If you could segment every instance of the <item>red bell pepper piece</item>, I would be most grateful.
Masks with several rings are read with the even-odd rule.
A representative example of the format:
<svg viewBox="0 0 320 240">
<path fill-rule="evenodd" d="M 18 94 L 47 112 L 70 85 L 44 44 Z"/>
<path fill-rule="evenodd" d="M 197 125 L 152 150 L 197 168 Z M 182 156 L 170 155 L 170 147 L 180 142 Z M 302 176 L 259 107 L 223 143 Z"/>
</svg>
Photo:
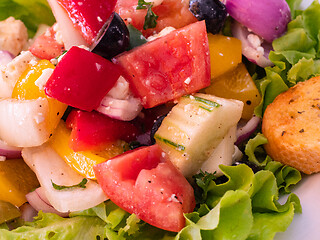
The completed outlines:
<svg viewBox="0 0 320 240">
<path fill-rule="evenodd" d="M 88 111 L 91 111 L 97 108 L 103 98 L 114 85 L 121 74 L 121 72 L 117 66 L 100 56 L 78 47 L 72 47 L 63 57 L 56 67 L 53 73 L 45 85 L 45 93 L 49 96 L 69 105 L 73 107 Z"/>
</svg>

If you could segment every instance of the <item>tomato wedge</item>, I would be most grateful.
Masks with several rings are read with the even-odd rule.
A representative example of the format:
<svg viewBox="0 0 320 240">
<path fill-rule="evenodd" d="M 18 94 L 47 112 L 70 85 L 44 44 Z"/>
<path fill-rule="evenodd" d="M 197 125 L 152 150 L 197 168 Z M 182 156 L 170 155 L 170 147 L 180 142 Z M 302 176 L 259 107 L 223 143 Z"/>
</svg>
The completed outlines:
<svg viewBox="0 0 320 240">
<path fill-rule="evenodd" d="M 120 71 L 116 65 L 98 55 L 78 47 L 72 47 L 62 58 L 56 67 L 53 73 L 45 85 L 45 92 L 47 95 L 71 106 L 82 110 L 91 111 L 98 107 L 103 98 L 112 87 L 121 75 Z"/>
<path fill-rule="evenodd" d="M 163 37 L 157 39 L 142 45 L 113 59 L 114 62 L 120 66 L 125 74 L 126 78 L 130 83 L 130 86 L 134 93 L 141 99 L 142 103 L 145 108 L 150 108 L 180 97 L 183 95 L 195 92 L 210 85 L 210 58 L 208 40 L 206 30 L 205 22 L 201 21 L 189 25 L 181 29 L 176 30 Z"/>
<path fill-rule="evenodd" d="M 57 41 L 55 35 L 56 33 L 54 29 L 54 26 L 52 26 L 43 34 L 36 38 L 33 44 L 29 47 L 29 51 L 35 56 L 41 59 L 44 59 L 49 60 L 53 58 L 57 57 L 62 54 L 65 49 L 64 44 Z"/>
<path fill-rule="evenodd" d="M 157 144 L 152 146 L 139 148 L 135 150 L 127 152 L 98 165 L 94 166 L 95 175 L 99 183 L 106 194 L 117 205 L 130 213 L 136 214 L 139 218 L 152 225 L 165 230 L 177 232 L 181 230 L 185 225 L 185 220 L 183 213 L 193 212 L 195 205 L 195 200 L 193 188 L 183 176 L 170 161 Z"/>
<path fill-rule="evenodd" d="M 154 32 L 159 32 L 166 27 L 169 26 L 176 28 L 180 28 L 197 21 L 197 20 L 189 10 L 189 0 L 179 0 L 181 1 L 173 0 L 165 0 L 159 5 L 152 8 L 154 12 L 158 17 L 156 27 L 151 29 L 144 30 L 143 27 L 147 10 L 145 9 L 136 9 L 138 4 L 138 0 L 118 0 L 115 9 L 124 20 L 127 24 L 131 24 L 139 30 L 142 31 L 145 36 L 148 36 L 154 34 Z"/>
</svg>

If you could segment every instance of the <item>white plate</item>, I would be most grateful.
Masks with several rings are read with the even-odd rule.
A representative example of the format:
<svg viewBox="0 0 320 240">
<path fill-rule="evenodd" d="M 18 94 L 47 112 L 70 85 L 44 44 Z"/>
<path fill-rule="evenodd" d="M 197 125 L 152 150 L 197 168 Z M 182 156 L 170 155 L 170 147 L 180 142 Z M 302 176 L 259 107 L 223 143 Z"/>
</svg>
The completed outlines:
<svg viewBox="0 0 320 240">
<path fill-rule="evenodd" d="M 274 240 L 305 240 L 303 239 L 312 240 L 320 240 L 320 178 L 320 174 L 314 174 L 316 175 L 308 176 L 304 177 L 302 181 L 296 186 L 293 192 L 300 198 L 303 214 L 295 214 L 293 221 L 285 233 L 277 233 Z"/>
</svg>

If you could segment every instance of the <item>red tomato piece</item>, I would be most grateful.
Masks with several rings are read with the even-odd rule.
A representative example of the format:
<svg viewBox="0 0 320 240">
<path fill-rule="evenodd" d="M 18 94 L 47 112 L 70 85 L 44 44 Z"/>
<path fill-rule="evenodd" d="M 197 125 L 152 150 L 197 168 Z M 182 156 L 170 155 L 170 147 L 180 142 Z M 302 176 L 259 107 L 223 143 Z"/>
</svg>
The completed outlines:
<svg viewBox="0 0 320 240">
<path fill-rule="evenodd" d="M 54 26 L 52 26 L 43 34 L 36 38 L 36 39 L 33 44 L 29 47 L 29 51 L 35 56 L 41 59 L 45 59 L 49 60 L 58 56 L 62 54 L 65 49 L 63 44 L 59 43 L 56 39 L 55 35 L 56 33 L 54 29 Z"/>
<path fill-rule="evenodd" d="M 110 16 L 114 9 L 115 5 L 117 1 L 115 0 L 58 0 L 58 2 L 67 12 L 69 16 L 72 21 L 75 28 L 80 31 L 87 43 L 90 45 L 93 43 L 94 39 L 97 35 L 104 24 Z"/>
<path fill-rule="evenodd" d="M 97 35 L 104 24 L 108 19 L 113 11 L 116 4 L 117 0 L 107 0 L 109 1 L 103 0 L 58 0 L 58 2 L 67 12 L 75 28 L 80 31 L 86 42 L 90 45 L 93 43 L 94 39 Z"/>
<path fill-rule="evenodd" d="M 45 93 L 49 96 L 74 107 L 82 110 L 91 111 L 97 108 L 105 95 L 114 85 L 121 74 L 120 70 L 116 65 L 100 56 L 78 47 L 72 47 L 63 57 L 56 67 L 53 73 L 45 85 Z"/>
<path fill-rule="evenodd" d="M 137 128 L 131 123 L 118 120 L 110 118 L 104 115 L 97 112 L 87 112 L 79 110 L 73 110 L 69 115 L 66 121 L 66 126 L 72 129 L 69 145 L 75 151 L 98 150 L 96 151 L 104 150 L 107 145 L 117 140 L 131 141 L 135 140 L 138 133 Z"/>
<path fill-rule="evenodd" d="M 115 10 L 124 20 L 127 24 L 131 24 L 139 30 L 142 31 L 145 36 L 150 36 L 155 32 L 159 32 L 167 26 L 171 26 L 175 28 L 180 28 L 190 24 L 197 21 L 197 20 L 189 10 L 189 0 L 183 0 L 179 1 L 175 0 L 165 0 L 158 6 L 153 7 L 152 9 L 158 17 L 157 22 L 156 28 L 144 30 L 143 27 L 147 10 L 144 9 L 140 10 L 136 10 L 138 2 L 137 0 L 118 0 L 116 5 Z"/>
<path fill-rule="evenodd" d="M 144 147 L 131 151 L 125 153 L 95 166 L 94 169 L 98 182 L 108 197 L 117 205 L 130 213 L 136 214 L 139 218 L 152 225 L 165 230 L 177 232 L 181 230 L 185 225 L 184 213 L 193 212 L 195 205 L 195 200 L 193 188 L 183 176 L 166 157 L 158 145 L 152 145 L 154 146 Z"/>
<path fill-rule="evenodd" d="M 142 103 L 145 108 L 150 108 L 185 95 L 195 92 L 210 85 L 210 61 L 208 40 L 206 30 L 205 22 L 201 21 L 189 25 L 181 29 L 176 30 L 163 37 L 157 39 L 142 45 L 130 51 L 116 57 L 113 61 L 121 67 L 126 76 L 134 93 L 141 99 Z"/>
</svg>

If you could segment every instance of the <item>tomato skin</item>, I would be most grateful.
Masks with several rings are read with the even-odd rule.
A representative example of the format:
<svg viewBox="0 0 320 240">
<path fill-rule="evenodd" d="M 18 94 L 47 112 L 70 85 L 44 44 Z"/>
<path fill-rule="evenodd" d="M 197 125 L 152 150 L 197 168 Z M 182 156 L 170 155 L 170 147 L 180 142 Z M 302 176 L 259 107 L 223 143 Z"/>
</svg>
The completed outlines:
<svg viewBox="0 0 320 240">
<path fill-rule="evenodd" d="M 130 84 L 132 91 L 141 99 L 142 103 L 145 108 L 150 108 L 180 97 L 183 95 L 195 92 L 210 85 L 210 59 L 208 41 L 206 30 L 205 21 L 194 23 L 183 28 L 172 32 L 165 36 L 142 45 L 113 59 L 114 62 L 120 66 Z"/>
<path fill-rule="evenodd" d="M 33 44 L 29 47 L 29 51 L 35 56 L 41 59 L 44 59 L 49 60 L 53 58 L 57 57 L 62 54 L 65 49 L 63 44 L 59 43 L 56 39 L 55 36 L 56 32 L 54 31 L 54 27 L 50 27 L 45 33 L 36 38 Z"/>
<path fill-rule="evenodd" d="M 125 153 L 93 167 L 98 181 L 104 191 L 109 198 L 120 207 L 129 212 L 136 214 L 139 218 L 152 225 L 165 230 L 177 232 L 181 230 L 185 225 L 185 221 L 183 213 L 192 212 L 195 206 L 195 201 L 193 189 L 188 182 L 163 153 L 158 145 L 140 148 Z"/>
<path fill-rule="evenodd" d="M 117 1 L 115 0 L 83 0 L 79 1 L 75 0 L 58 0 L 58 2 L 67 12 L 69 16 L 72 21 L 75 28 L 81 33 L 88 44 L 91 45 L 98 33 L 110 16 L 114 9 L 115 5 Z"/>
<path fill-rule="evenodd" d="M 181 28 L 192 23 L 196 22 L 197 20 L 192 14 L 189 10 L 189 0 L 183 0 L 179 1 L 175 0 L 164 0 L 161 5 L 151 8 L 158 17 L 156 28 L 144 30 L 143 27 L 147 10 L 143 9 L 137 10 L 136 9 L 138 2 L 137 0 L 118 0 L 116 5 L 115 10 L 124 20 L 127 24 L 131 24 L 140 31 L 146 36 L 150 36 L 155 32 L 159 32 L 166 27 L 169 26 L 176 28 L 176 29 Z"/>
<path fill-rule="evenodd" d="M 87 112 L 79 110 L 73 110 L 69 115 L 66 121 L 66 126 L 72 129 L 69 145 L 74 151 L 78 151 L 95 150 L 97 151 L 102 150 L 111 143 L 117 140 L 131 141 L 136 139 L 138 132 L 137 128 L 131 123 L 113 119 L 97 112 Z"/>
<path fill-rule="evenodd" d="M 45 92 L 47 95 L 71 106 L 82 110 L 91 111 L 97 108 L 105 95 L 114 85 L 121 73 L 117 66 L 100 56 L 83 49 L 76 47 L 72 47 L 63 57 L 56 67 L 53 73 L 45 85 Z"/>
</svg>

